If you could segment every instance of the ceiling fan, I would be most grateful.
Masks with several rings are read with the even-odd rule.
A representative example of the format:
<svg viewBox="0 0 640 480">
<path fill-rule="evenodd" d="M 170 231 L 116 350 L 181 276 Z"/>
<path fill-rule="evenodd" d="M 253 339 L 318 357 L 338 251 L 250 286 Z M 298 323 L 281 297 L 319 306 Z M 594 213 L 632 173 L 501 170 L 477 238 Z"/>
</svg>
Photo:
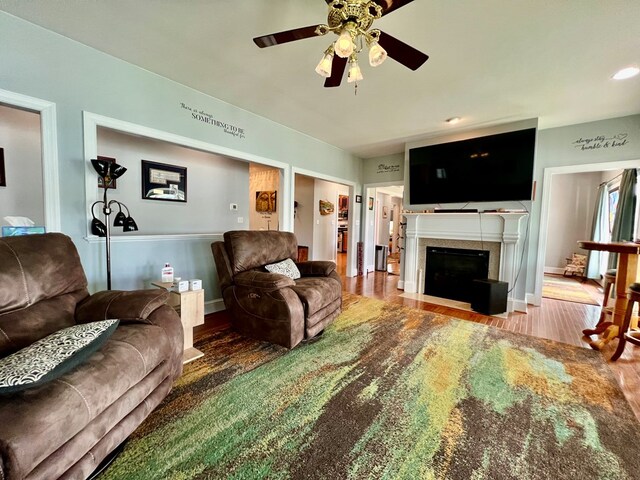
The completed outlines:
<svg viewBox="0 0 640 480">
<path fill-rule="evenodd" d="M 328 5 L 328 13 L 327 24 L 313 25 L 257 37 L 252 40 L 258 47 L 263 48 L 312 37 L 325 35 L 330 32 L 337 34 L 339 38 L 326 49 L 316 69 L 317 73 L 326 78 L 324 87 L 336 87 L 340 85 L 348 60 L 349 64 L 348 82 L 359 82 L 363 77 L 357 62 L 357 55 L 363 50 L 365 42 L 369 49 L 369 62 L 373 67 L 380 65 L 388 56 L 412 70 L 418 69 L 429 57 L 425 54 L 384 32 L 370 28 L 375 20 L 414 1 L 412 0 L 325 0 Z"/>
</svg>

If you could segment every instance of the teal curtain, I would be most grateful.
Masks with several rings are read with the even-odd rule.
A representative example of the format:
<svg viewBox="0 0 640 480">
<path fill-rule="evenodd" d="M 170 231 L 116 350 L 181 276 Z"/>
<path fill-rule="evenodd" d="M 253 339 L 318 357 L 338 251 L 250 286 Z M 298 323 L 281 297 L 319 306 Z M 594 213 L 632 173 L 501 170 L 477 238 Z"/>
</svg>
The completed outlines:
<svg viewBox="0 0 640 480">
<path fill-rule="evenodd" d="M 615 242 L 620 241 L 634 241 L 636 205 L 637 200 L 636 195 L 637 173 L 636 169 L 627 169 L 623 171 L 620 186 L 618 203 L 611 235 L 611 241 Z M 617 264 L 617 254 L 611 254 L 609 258 L 609 268 L 616 268 Z"/>
<path fill-rule="evenodd" d="M 609 191 L 607 183 L 604 183 L 599 186 L 593 215 L 590 240 L 599 242 L 608 240 L 608 213 L 609 215 L 608 200 Z M 601 272 L 600 270 L 605 252 L 591 250 L 588 254 L 587 265 L 587 278 L 600 279 Z"/>
</svg>

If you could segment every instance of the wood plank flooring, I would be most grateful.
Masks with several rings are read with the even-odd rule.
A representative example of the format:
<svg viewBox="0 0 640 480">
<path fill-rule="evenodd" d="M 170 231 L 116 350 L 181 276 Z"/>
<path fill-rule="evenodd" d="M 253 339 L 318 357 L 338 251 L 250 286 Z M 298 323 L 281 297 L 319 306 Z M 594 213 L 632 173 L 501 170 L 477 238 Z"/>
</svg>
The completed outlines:
<svg viewBox="0 0 640 480">
<path fill-rule="evenodd" d="M 431 304 L 417 300 L 400 297 L 403 291 L 397 289 L 399 276 L 383 272 L 371 272 L 365 276 L 349 278 L 345 277 L 345 254 L 338 254 L 338 270 L 342 275 L 344 291 L 356 294 L 385 300 L 385 301 L 501 328 L 514 332 L 548 339 L 579 347 L 590 348 L 583 338 L 581 331 L 596 324 L 600 314 L 600 307 L 596 306 L 544 298 L 540 307 L 529 306 L 528 314 L 516 312 L 505 318 L 492 317 L 473 312 L 469 312 Z M 621 358 L 615 362 L 608 361 L 615 350 L 617 341 L 613 340 L 602 352 L 612 371 L 638 419 L 640 419 L 640 347 L 628 344 Z M 207 315 L 205 325 L 196 328 L 195 333 L 196 340 L 206 332 L 229 325 L 229 318 L 225 311 Z M 601 290 L 598 286 L 592 285 L 593 290 Z"/>
</svg>

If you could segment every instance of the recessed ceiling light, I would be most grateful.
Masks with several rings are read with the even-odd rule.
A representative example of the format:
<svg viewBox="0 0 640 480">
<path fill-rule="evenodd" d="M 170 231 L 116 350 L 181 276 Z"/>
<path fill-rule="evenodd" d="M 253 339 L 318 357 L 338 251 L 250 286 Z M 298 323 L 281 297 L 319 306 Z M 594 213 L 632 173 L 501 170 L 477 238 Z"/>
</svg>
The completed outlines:
<svg viewBox="0 0 640 480">
<path fill-rule="evenodd" d="M 452 124 L 456 124 L 460 122 L 461 120 L 461 118 L 459 117 L 452 117 L 447 119 L 446 118 L 446 123 Z"/>
<path fill-rule="evenodd" d="M 616 80 L 621 80 L 630 78 L 635 76 L 639 74 L 640 72 L 640 68 L 636 67 L 627 67 L 620 70 L 613 75 L 612 78 Z"/>
</svg>

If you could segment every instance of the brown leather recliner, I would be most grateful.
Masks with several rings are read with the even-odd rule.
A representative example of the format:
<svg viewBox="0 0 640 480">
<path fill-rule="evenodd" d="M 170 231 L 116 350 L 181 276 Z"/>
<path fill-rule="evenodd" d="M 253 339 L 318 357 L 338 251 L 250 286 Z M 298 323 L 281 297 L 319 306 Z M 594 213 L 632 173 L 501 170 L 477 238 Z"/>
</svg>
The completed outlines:
<svg viewBox="0 0 640 480">
<path fill-rule="evenodd" d="M 151 412 L 169 392 L 174 381 L 182 373 L 183 328 L 179 316 L 165 304 L 168 293 L 162 290 L 106 291 L 89 296 L 86 278 L 75 247 L 70 238 L 60 234 L 0 238 L 0 358 L 9 355 L 54 332 L 73 325 L 108 319 L 121 319 L 118 328 L 101 348 L 73 370 L 48 383 L 22 391 L 0 396 L 0 480 L 29 479 L 86 478 Z"/>
<path fill-rule="evenodd" d="M 333 261 L 311 261 L 296 263 L 302 277 L 296 280 L 280 274 L 267 272 L 264 266 L 290 258 L 295 261 L 297 257 L 297 241 L 294 233 L 274 231 L 232 231 L 224 233 L 224 242 L 215 242 L 211 245 L 224 302 L 231 315 L 234 327 L 242 334 L 291 348 L 304 339 L 314 337 L 330 324 L 342 311 L 342 284 Z"/>
</svg>

